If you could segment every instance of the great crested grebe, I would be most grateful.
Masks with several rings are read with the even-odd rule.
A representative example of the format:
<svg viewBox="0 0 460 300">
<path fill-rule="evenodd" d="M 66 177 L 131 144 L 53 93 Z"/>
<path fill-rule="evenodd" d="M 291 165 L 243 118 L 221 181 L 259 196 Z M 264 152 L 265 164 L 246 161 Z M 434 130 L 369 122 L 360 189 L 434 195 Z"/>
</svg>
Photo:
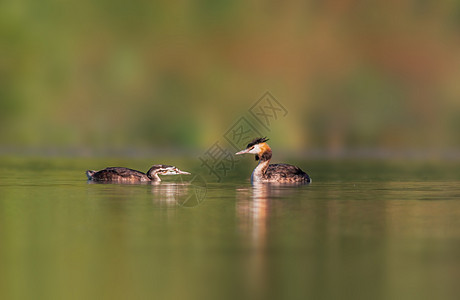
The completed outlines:
<svg viewBox="0 0 460 300">
<path fill-rule="evenodd" d="M 159 165 L 154 165 L 145 173 L 135 170 L 127 168 L 121 167 L 109 167 L 99 171 L 87 170 L 86 174 L 89 180 L 99 182 L 131 183 L 156 182 L 162 181 L 158 175 L 168 175 L 187 174 L 191 173 L 183 171 L 174 166 L 158 164 Z"/>
<path fill-rule="evenodd" d="M 307 183 L 311 182 L 310 176 L 296 166 L 285 164 L 269 164 L 272 157 L 272 152 L 270 147 L 265 142 L 269 140 L 266 138 L 256 138 L 247 145 L 246 149 L 238 152 L 234 155 L 247 154 L 245 153 L 255 154 L 255 159 L 260 161 L 259 163 L 252 173 L 251 178 L 251 182 L 262 182 L 295 183 Z"/>
</svg>

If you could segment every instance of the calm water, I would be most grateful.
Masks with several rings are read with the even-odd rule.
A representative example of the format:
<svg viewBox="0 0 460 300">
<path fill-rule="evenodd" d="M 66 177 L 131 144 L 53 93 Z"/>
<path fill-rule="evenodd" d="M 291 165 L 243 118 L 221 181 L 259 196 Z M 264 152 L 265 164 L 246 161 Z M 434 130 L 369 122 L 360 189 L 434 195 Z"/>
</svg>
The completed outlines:
<svg viewBox="0 0 460 300">
<path fill-rule="evenodd" d="M 251 185 L 247 180 L 254 162 L 248 159 L 247 164 L 232 172 L 219 184 L 200 176 L 167 177 L 160 185 L 131 185 L 87 184 L 84 172 L 87 168 L 100 168 L 111 165 L 127 166 L 144 170 L 151 166 L 149 160 L 69 159 L 4 157 L 0 162 L 0 299 L 458 299 L 460 287 L 460 163 L 318 162 L 298 162 L 313 178 L 313 184 L 302 186 Z M 181 168 L 199 173 L 205 171 L 196 167 L 195 162 L 168 160 Z"/>
</svg>

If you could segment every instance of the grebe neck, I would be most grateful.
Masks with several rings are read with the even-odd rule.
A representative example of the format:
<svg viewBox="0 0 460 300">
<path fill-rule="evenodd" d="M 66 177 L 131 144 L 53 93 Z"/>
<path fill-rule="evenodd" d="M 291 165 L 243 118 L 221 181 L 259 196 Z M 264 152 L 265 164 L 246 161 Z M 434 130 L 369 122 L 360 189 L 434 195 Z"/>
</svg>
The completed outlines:
<svg viewBox="0 0 460 300">
<path fill-rule="evenodd" d="M 161 180 L 157 173 L 155 172 L 148 172 L 147 177 L 148 177 L 152 180 L 150 181 L 157 182 L 161 182 Z"/>
<path fill-rule="evenodd" d="M 259 163 L 255 169 L 254 170 L 251 177 L 252 181 L 259 181 L 263 179 L 270 162 L 272 155 L 271 149 L 267 148 L 264 152 L 257 155 L 256 156 L 256 160 L 259 159 Z"/>
</svg>

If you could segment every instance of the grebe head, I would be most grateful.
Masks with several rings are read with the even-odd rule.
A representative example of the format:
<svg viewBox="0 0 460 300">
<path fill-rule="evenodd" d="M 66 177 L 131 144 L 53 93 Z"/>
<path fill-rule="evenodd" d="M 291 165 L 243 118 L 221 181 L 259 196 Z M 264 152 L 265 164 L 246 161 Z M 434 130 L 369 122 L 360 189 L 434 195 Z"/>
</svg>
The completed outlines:
<svg viewBox="0 0 460 300">
<path fill-rule="evenodd" d="M 270 158 L 271 156 L 271 151 L 270 147 L 266 143 L 269 139 L 265 137 L 263 138 L 257 138 L 250 142 L 245 149 L 234 154 L 237 155 L 245 154 L 247 153 L 256 155 L 255 157 L 257 161 L 264 153 L 270 153 Z"/>
<path fill-rule="evenodd" d="M 169 165 L 163 165 L 159 164 L 161 165 L 155 165 L 151 167 L 147 173 L 147 176 L 151 178 L 155 176 L 156 175 L 167 175 L 190 174 L 189 172 L 179 170 L 177 167 Z"/>
</svg>

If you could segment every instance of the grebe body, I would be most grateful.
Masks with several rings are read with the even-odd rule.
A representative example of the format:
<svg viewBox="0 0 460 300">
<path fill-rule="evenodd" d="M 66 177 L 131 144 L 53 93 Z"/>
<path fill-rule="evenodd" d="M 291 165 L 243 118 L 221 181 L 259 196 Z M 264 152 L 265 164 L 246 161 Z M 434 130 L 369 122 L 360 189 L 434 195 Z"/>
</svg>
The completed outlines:
<svg viewBox="0 0 460 300">
<path fill-rule="evenodd" d="M 260 161 L 259 163 L 252 173 L 251 178 L 252 182 L 268 182 L 291 183 L 307 183 L 311 182 L 309 175 L 296 166 L 287 164 L 269 164 L 272 157 L 272 152 L 270 147 L 266 144 L 267 138 L 256 138 L 247 145 L 246 149 L 236 153 L 236 155 L 247 154 L 245 153 L 255 154 L 255 159 Z"/>
<path fill-rule="evenodd" d="M 127 168 L 121 167 L 109 167 L 99 171 L 87 170 L 86 173 L 88 180 L 98 182 L 126 183 L 160 182 L 161 180 L 158 175 L 168 175 L 187 174 L 191 174 L 184 171 L 179 170 L 177 167 L 168 165 L 160 165 L 153 165 L 146 173 L 139 171 Z"/>
</svg>

